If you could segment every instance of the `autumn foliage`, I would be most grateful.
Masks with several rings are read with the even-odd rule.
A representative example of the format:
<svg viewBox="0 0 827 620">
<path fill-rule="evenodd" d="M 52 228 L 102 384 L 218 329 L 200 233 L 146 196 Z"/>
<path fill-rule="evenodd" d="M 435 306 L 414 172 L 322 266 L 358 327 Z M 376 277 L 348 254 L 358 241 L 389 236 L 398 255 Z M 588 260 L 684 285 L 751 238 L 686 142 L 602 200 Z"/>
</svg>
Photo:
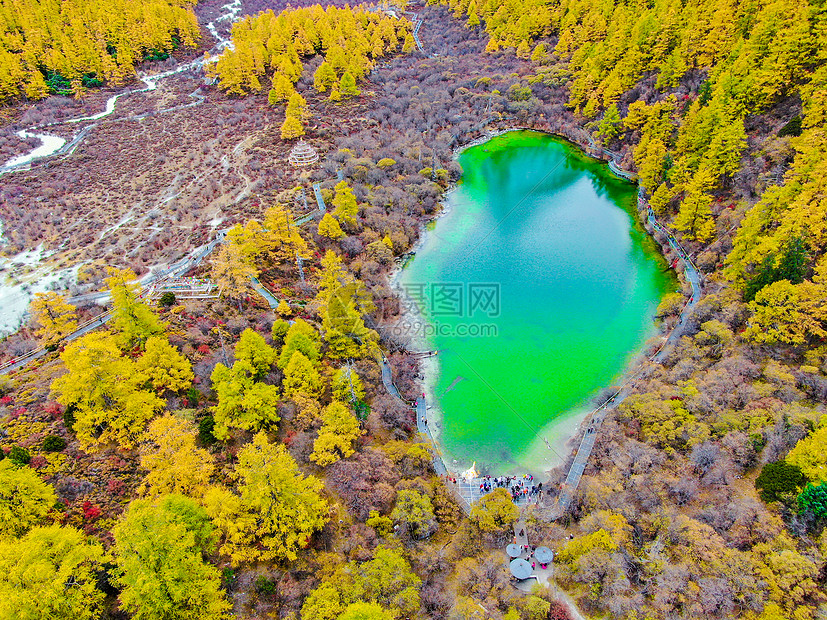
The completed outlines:
<svg viewBox="0 0 827 620">
<path fill-rule="evenodd" d="M 80 94 L 84 88 L 105 83 L 120 84 L 135 75 L 134 65 L 146 58 L 165 57 L 179 45 L 193 47 L 200 36 L 198 25 L 189 0 L 107 0 L 90 4 L 81 0 L 72 0 L 58 3 L 33 0 L 5 0 L 0 18 L 0 101 L 18 98 L 39 99 L 52 94 Z"/>
</svg>

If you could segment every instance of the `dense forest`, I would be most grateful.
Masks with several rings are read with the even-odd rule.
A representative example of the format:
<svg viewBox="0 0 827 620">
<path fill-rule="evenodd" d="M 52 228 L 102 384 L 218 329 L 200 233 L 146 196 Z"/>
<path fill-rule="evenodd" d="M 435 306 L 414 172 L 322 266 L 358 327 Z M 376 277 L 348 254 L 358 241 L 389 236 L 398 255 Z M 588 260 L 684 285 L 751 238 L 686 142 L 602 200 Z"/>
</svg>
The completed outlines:
<svg viewBox="0 0 827 620">
<path fill-rule="evenodd" d="M 262 149 L 238 173 L 257 179 L 254 194 L 208 266 L 197 272 L 222 284 L 223 298 L 215 301 L 144 300 L 130 270 L 90 268 L 86 277 L 110 290 L 114 317 L 105 327 L 67 343 L 63 339 L 100 308 L 72 306 L 57 292 L 37 296 L 29 329 L 3 343 L 4 355 L 34 338 L 54 353 L 0 380 L 0 612 L 8 618 L 200 618 L 564 620 L 578 613 L 621 619 L 725 618 L 814 620 L 826 614 L 827 508 L 827 264 L 824 225 L 825 18 L 823 6 L 802 2 L 513 2 L 465 0 L 421 7 L 423 52 L 416 50 L 409 21 L 371 10 L 312 7 L 247 17 L 233 26 L 234 46 L 215 65 L 217 111 L 235 119 L 222 132 L 260 126 L 255 105 L 266 106 L 281 158 L 301 134 L 323 154 L 321 164 L 308 174 L 288 173 Z M 676 232 L 705 276 L 703 298 L 683 326 L 683 337 L 661 363 L 644 362 L 629 398 L 607 417 L 568 515 L 549 522 L 549 503 L 523 511 L 530 541 L 555 550 L 554 579 L 577 603 L 578 612 L 557 590 L 540 588 L 527 596 L 511 586 L 503 548 L 518 512 L 506 494 L 493 493 L 464 515 L 444 478 L 435 475 L 428 445 L 417 441 L 414 411 L 385 391 L 376 357 L 386 351 L 402 395 L 411 400 L 420 392 L 418 364 L 384 328 L 403 310 L 387 278 L 439 209 L 444 191 L 461 176 L 454 149 L 494 129 L 534 127 L 589 145 L 589 135 L 639 176 L 647 202 Z M 187 8 L 163 4 L 156 41 L 136 44 L 120 78 L 95 64 L 52 67 L 71 80 L 95 71 L 113 82 L 129 75 L 135 61 L 180 42 Z M 307 227 L 293 226 L 307 181 L 318 181 L 330 211 Z M 674 326 L 686 294 L 667 295 L 657 312 L 665 331 Z M 279 298 L 275 310 L 256 297 L 252 276 Z M 25 74 L 17 73 L 8 97 L 28 96 Z M 565 474 L 563 466 L 549 473 L 553 489 Z M 24 65 L 47 77 L 47 64 Z"/>
<path fill-rule="evenodd" d="M 270 99 L 272 103 L 289 99 L 293 85 L 301 77 L 303 69 L 302 57 L 308 59 L 320 53 L 324 53 L 324 60 L 314 75 L 314 83 L 319 92 L 341 92 L 353 97 L 354 82 L 363 80 L 375 63 L 387 53 L 397 51 L 402 42 L 406 53 L 414 47 L 413 37 L 407 31 L 411 23 L 404 19 L 395 19 L 376 11 L 369 11 L 362 7 L 339 9 L 334 6 L 324 9 L 318 5 L 304 9 L 288 10 L 277 15 L 269 11 L 252 18 L 248 17 L 233 26 L 232 34 L 234 47 L 219 58 L 214 69 L 220 79 L 220 87 L 232 95 L 262 90 L 261 78 L 268 74 L 272 84 Z"/>
<path fill-rule="evenodd" d="M 655 3 L 643 10 L 637 4 L 562 2 L 558 5 L 539 4 L 527 12 L 523 4 L 450 1 L 454 15 L 466 16 L 471 27 L 483 21 L 490 36 L 487 50 L 512 45 L 517 55 L 544 63 L 552 53 L 572 72 L 568 105 L 585 118 L 595 120 L 596 135 L 607 145 L 632 142 L 634 163 L 656 211 L 677 210 L 673 225 L 689 239 L 707 243 L 726 231 L 716 224 L 724 196 L 745 201 L 750 210 L 727 258 L 726 277 L 756 303 L 752 333 L 760 342 L 802 344 L 811 336 L 824 337 L 825 317 L 818 301 L 824 297 L 818 262 L 825 250 L 824 209 L 818 165 L 826 150 L 824 130 L 827 42 L 824 37 L 825 11 L 821 4 L 808 2 L 730 3 L 709 2 Z M 763 114 L 792 106 L 800 111 L 776 135 L 791 138 L 782 157 L 794 159 L 783 184 L 745 177 L 757 173 L 741 163 L 747 144 L 747 123 L 756 123 Z M 554 45 L 531 43 L 549 35 L 555 36 Z M 654 97 L 641 97 L 641 91 L 654 82 Z M 683 86 L 692 89 L 679 100 L 674 94 Z M 764 192 L 757 205 L 751 205 L 751 195 Z M 768 148 L 780 146 L 777 139 Z"/>
<path fill-rule="evenodd" d="M 303 124 L 311 120 L 305 99 L 294 89 L 304 70 L 303 59 L 309 60 L 323 52 L 323 59 L 313 74 L 314 88 L 320 93 L 329 92 L 330 100 L 336 102 L 359 95 L 357 83 L 363 81 L 378 60 L 388 53 L 397 52 L 402 42 L 402 52 L 410 52 L 414 47 L 414 39 L 408 30 L 411 23 L 404 19 L 394 19 L 380 12 L 331 6 L 326 9 L 316 5 L 310 8 L 284 11 L 277 16 L 269 11 L 252 18 L 246 18 L 232 27 L 233 48 L 223 54 L 209 71 L 218 76 L 220 88 L 230 94 L 241 95 L 262 90 L 261 78 L 269 73 L 271 85 L 267 95 L 269 104 L 286 103 L 285 120 L 281 128 L 281 137 L 288 139 L 304 136 Z"/>
<path fill-rule="evenodd" d="M 52 94 L 78 94 L 85 88 L 106 84 L 121 84 L 135 74 L 134 65 L 144 60 L 167 58 L 172 50 L 179 45 L 193 47 L 200 36 L 199 27 L 189 1 L 147 0 L 134 1 L 118 0 L 91 3 L 80 1 L 3 0 L 0 4 L 0 102 L 16 98 L 39 99 Z"/>
</svg>

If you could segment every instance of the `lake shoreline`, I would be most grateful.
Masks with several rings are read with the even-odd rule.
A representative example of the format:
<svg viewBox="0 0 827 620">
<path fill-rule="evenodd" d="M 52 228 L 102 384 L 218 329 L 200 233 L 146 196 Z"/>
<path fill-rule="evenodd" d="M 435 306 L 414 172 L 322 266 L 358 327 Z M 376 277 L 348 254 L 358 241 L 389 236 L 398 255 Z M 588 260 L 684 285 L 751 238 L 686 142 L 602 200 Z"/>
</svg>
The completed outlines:
<svg viewBox="0 0 827 620">
<path fill-rule="evenodd" d="M 568 463 L 582 433 L 581 425 L 597 405 L 594 396 L 568 414 L 552 419 L 545 424 L 526 452 L 527 458 L 520 459 L 509 469 L 509 473 L 519 469 L 532 473 L 549 475 L 551 471 Z M 420 386 L 428 401 L 428 424 L 433 433 L 437 450 L 441 453 L 444 446 L 441 439 L 444 414 L 435 393 L 440 371 L 439 355 L 420 360 L 420 372 L 423 377 Z M 415 246 L 406 255 L 406 260 L 395 267 L 389 276 L 390 286 L 400 298 L 404 299 L 400 279 L 403 272 L 421 251 L 426 241 L 430 226 L 452 211 L 448 200 L 461 184 L 460 180 L 451 184 L 440 201 L 441 208 L 435 216 L 423 225 Z M 594 156 L 587 147 L 566 136 L 546 130 L 511 126 L 475 139 L 454 149 L 452 158 L 456 161 L 467 150 L 486 143 L 499 136 L 515 132 L 532 132 L 549 136 L 575 148 L 579 154 L 605 166 L 606 161 Z M 610 385 L 624 381 L 632 374 L 642 351 L 636 350 L 631 352 L 629 360 Z M 426 319 L 420 313 L 414 312 L 408 304 L 404 304 L 398 323 L 415 324 Z M 643 231 L 657 246 L 659 258 L 664 258 L 662 248 L 644 227 L 638 211 L 630 214 L 635 227 Z M 457 474 L 471 464 L 453 461 L 444 465 Z M 425 350 L 433 346 L 422 337 L 411 341 L 416 350 Z M 550 443 L 540 435 L 546 435 L 552 427 L 556 438 Z M 613 177 L 633 185 L 637 184 L 617 174 L 609 168 Z"/>
</svg>

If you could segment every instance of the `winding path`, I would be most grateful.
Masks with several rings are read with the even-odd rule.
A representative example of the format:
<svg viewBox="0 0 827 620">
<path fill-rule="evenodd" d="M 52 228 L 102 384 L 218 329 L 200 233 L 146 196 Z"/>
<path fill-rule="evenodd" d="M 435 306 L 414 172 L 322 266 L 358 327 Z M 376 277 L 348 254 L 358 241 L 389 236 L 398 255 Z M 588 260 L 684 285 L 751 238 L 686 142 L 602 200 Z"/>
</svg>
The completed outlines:
<svg viewBox="0 0 827 620">
<path fill-rule="evenodd" d="M 164 270 L 160 272 L 150 274 L 141 280 L 142 293 L 146 291 L 153 285 L 164 279 L 180 277 L 190 269 L 200 264 L 226 237 L 227 230 L 221 230 L 212 241 L 194 250 L 186 257 L 174 263 Z M 41 346 L 1 365 L 0 366 L 0 375 L 7 374 L 20 369 L 32 361 L 38 359 L 49 352 Z M 111 318 L 111 310 L 107 310 L 100 315 L 83 323 L 73 332 L 65 337 L 64 341 L 72 341 L 108 322 Z M 66 301 L 75 305 L 86 303 L 104 303 L 109 300 L 110 296 L 109 292 L 99 292 L 70 298 Z"/>
<path fill-rule="evenodd" d="M 215 238 L 208 243 L 194 250 L 187 256 L 172 264 L 162 271 L 149 274 L 140 280 L 142 291 L 146 291 L 154 285 L 165 279 L 180 277 L 192 268 L 197 266 L 214 251 L 217 246 L 225 241 L 229 228 L 218 231 Z M 45 355 L 48 351 L 42 346 L 0 365 L 0 375 L 7 374 L 21 368 L 30 362 Z M 106 312 L 80 325 L 76 331 L 66 336 L 64 340 L 71 341 L 95 329 L 111 319 L 111 310 Z M 90 303 L 106 303 L 110 298 L 110 294 L 104 291 L 71 297 L 67 301 L 75 305 Z M 280 301 L 266 289 L 257 278 L 251 278 L 252 288 L 264 298 L 272 309 L 276 309 Z M 294 226 L 304 224 L 318 216 L 321 211 L 315 209 L 310 213 L 293 221 Z M 393 388 L 397 397 L 402 399 L 392 382 L 389 367 L 383 366 L 383 381 L 386 371 L 389 383 Z"/>
<path fill-rule="evenodd" d="M 12 158 L 4 163 L 0 163 L 0 175 L 31 169 L 33 163 L 50 160 L 59 161 L 70 157 L 91 131 L 103 123 L 119 123 L 182 110 L 199 105 L 206 100 L 199 87 L 189 95 L 191 102 L 117 118 L 107 118 L 115 112 L 120 98 L 156 90 L 160 81 L 188 72 L 200 72 L 205 65 L 216 60 L 222 51 L 233 46 L 229 37 L 229 28 L 240 16 L 243 9 L 241 0 L 231 0 L 219 8 L 219 14 L 205 26 L 217 43 L 210 49 L 208 58 L 199 58 L 179 64 L 171 69 L 160 73 L 139 75 L 138 79 L 145 84 L 143 88 L 132 88 L 109 97 L 101 111 L 97 113 L 35 126 L 16 132 L 22 138 L 36 137 L 42 142 L 27 153 Z M 164 277 L 175 276 L 177 272 L 183 272 L 196 264 L 211 251 L 211 246 L 193 263 L 188 256 L 175 263 L 164 273 L 151 274 L 141 282 L 145 285 Z M 76 124 L 83 124 L 75 134 L 68 139 L 45 132 L 56 126 L 69 126 Z M 246 184 L 238 196 L 229 198 L 234 205 L 249 196 L 252 182 L 238 165 L 237 172 Z M 106 301 L 107 293 L 93 293 L 72 299 L 77 303 Z M 207 175 L 214 174 L 219 166 L 230 166 L 228 156 L 224 155 L 219 163 L 196 177 L 185 188 Z M 171 189 L 161 200 L 160 205 L 172 200 L 184 190 L 175 192 Z M 249 140 L 248 136 L 235 149 L 231 155 L 236 156 Z M 21 316 L 15 315 L 15 321 L 25 319 L 25 313 Z"/>
<path fill-rule="evenodd" d="M 251 276 L 250 280 L 252 284 L 253 289 L 266 300 L 271 309 L 277 308 L 279 304 L 279 300 L 268 291 L 261 283 L 257 278 Z"/>
</svg>

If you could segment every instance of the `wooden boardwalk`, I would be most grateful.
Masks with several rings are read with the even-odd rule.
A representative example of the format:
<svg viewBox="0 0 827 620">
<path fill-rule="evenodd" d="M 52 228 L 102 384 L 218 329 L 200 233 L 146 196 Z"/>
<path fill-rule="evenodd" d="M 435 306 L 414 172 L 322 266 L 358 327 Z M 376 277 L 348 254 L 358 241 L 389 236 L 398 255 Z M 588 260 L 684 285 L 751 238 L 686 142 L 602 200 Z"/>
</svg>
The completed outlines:
<svg viewBox="0 0 827 620">
<path fill-rule="evenodd" d="M 319 211 L 323 213 L 326 211 L 326 207 L 321 191 L 320 183 L 314 183 L 312 186 L 314 191 L 315 199 L 316 199 Z"/>
<path fill-rule="evenodd" d="M 152 289 L 161 286 L 166 281 L 179 278 L 190 269 L 200 264 L 226 238 L 227 230 L 217 231 L 216 237 L 205 245 L 192 251 L 189 255 L 174 263 L 169 268 L 142 280 L 141 298 L 148 296 Z M 10 373 L 20 369 L 32 361 L 45 355 L 48 351 L 41 346 L 0 365 L 0 375 Z M 83 323 L 71 334 L 67 335 L 64 340 L 68 342 L 76 339 L 108 322 L 111 318 L 111 310 L 107 310 L 98 316 Z M 109 301 L 110 297 L 109 292 L 100 292 L 68 298 L 69 303 L 76 305 L 87 303 L 97 303 L 102 304 Z"/>
<path fill-rule="evenodd" d="M 460 493 L 458 487 L 447 480 L 449 473 L 446 465 L 429 428 L 427 422 L 427 401 L 424 394 L 413 404 L 416 414 L 416 423 L 420 439 L 424 442 L 429 443 L 433 457 L 432 461 L 434 470 L 437 475 L 446 480 L 446 486 L 453 491 L 456 499 L 465 513 L 470 514 L 471 503 Z M 379 360 L 383 383 L 388 393 L 406 406 L 412 406 L 409 402 L 403 399 L 393 381 L 392 368 L 386 356 L 382 353 Z"/>
<path fill-rule="evenodd" d="M 551 510 L 550 519 L 555 520 L 566 514 L 584 472 L 603 420 L 608 412 L 624 401 L 632 391 L 633 376 L 611 397 L 591 413 L 586 422 L 586 430 L 561 488 L 556 502 Z M 688 319 L 702 296 L 701 277 L 689 255 L 676 239 L 673 233 L 660 223 L 646 200 L 644 190 L 640 188 L 638 196 L 639 207 L 647 211 L 647 222 L 654 232 L 660 233 L 678 257 L 683 266 L 685 279 L 691 285 L 692 293 L 681 311 L 677 323 L 659 349 L 648 359 L 653 362 L 660 363 L 673 345 L 679 340 L 682 335 Z"/>
</svg>

